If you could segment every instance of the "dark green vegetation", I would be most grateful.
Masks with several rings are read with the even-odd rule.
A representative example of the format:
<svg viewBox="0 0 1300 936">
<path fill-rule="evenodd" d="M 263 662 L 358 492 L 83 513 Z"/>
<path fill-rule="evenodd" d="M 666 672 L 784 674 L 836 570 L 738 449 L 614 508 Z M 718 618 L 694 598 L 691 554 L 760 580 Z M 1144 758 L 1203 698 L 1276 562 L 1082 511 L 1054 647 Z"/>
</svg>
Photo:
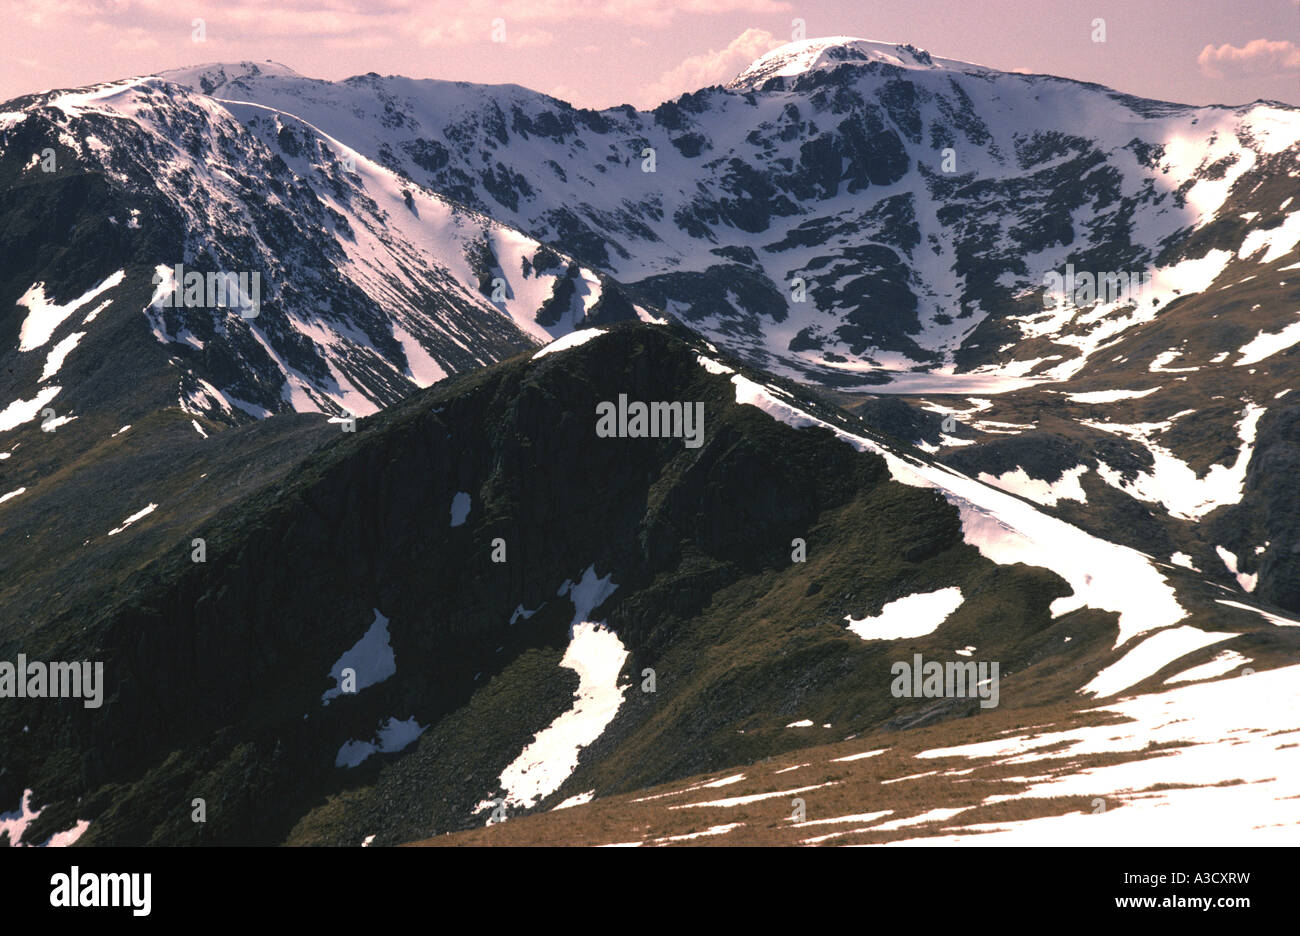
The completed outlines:
<svg viewBox="0 0 1300 936">
<path fill-rule="evenodd" d="M 994 565 L 964 541 L 956 509 L 934 491 L 894 483 L 881 457 L 860 453 L 822 429 L 795 430 L 736 400 L 731 378 L 701 368 L 702 333 L 824 420 L 880 442 L 905 461 L 925 454 L 974 477 L 1024 474 L 1051 483 L 1081 467 L 1086 501 L 1065 498 L 1040 510 L 1164 561 L 1181 551 L 1199 571 L 1162 567 L 1191 627 L 1216 630 L 1259 670 L 1295 660 L 1299 633 L 1216 599 L 1300 610 L 1300 428 L 1295 347 L 1238 367 L 1237 349 L 1292 322 L 1300 287 L 1294 246 L 1265 263 L 1261 237 L 1290 218 L 1295 147 L 1254 159 L 1213 218 L 1197 217 L 1197 181 L 1222 179 L 1241 156 L 1165 163 L 1162 140 L 1224 118 L 1246 139 L 1249 109 L 1187 109 L 1108 93 L 1078 112 L 1178 117 L 1183 128 L 1137 127 L 1131 143 L 1055 130 L 1062 79 L 904 69 L 831 47 L 839 66 L 689 94 L 650 113 L 580 111 L 523 89 L 362 77 L 339 83 L 262 79 L 258 66 L 206 69 L 196 93 L 161 78 L 61 100 L 56 91 L 11 103 L 0 141 L 0 410 L 58 386 L 49 408 L 70 422 L 47 434 L 34 419 L 0 434 L 0 656 L 106 661 L 106 707 L 39 701 L 0 702 L 0 811 L 31 787 L 44 811 L 29 842 L 90 818 L 83 843 L 387 844 L 464 829 L 462 841 L 502 841 L 473 811 L 532 737 L 572 705 L 578 676 L 562 666 L 574 607 L 556 589 L 590 569 L 619 587 L 590 617 L 608 622 L 628 651 L 619 713 L 541 808 L 596 789 L 587 818 L 682 835 L 698 828 L 623 809 L 620 794 L 791 758 L 811 747 L 881 740 L 905 754 L 853 767 L 810 767 L 836 791 L 817 810 L 957 806 L 1020 787 L 1008 776 L 885 784 L 909 772 L 908 745 L 952 743 L 1079 717 L 1079 688 L 1116 659 L 1114 614 L 1091 608 L 1050 616 L 1067 583 L 1044 568 Z M 1040 306 L 1043 265 L 1142 271 L 1211 257 L 1226 257 L 1220 273 L 1111 333 L 1129 309 L 1053 320 Z M 1130 486 L 1167 448 L 1197 476 L 1238 461 L 1246 405 L 1260 417 L 1242 498 L 1194 520 Z M 191 269 L 257 271 L 268 288 L 260 318 L 150 307 L 153 270 L 183 257 Z M 971 699 L 895 699 L 889 665 L 914 653 L 949 662 L 965 646 L 1002 665 L 1001 707 L 990 713 Z M 704 402 L 706 443 L 595 437 L 595 406 L 625 394 L 634 400 Z M 964 604 L 931 635 L 867 643 L 844 628 L 899 597 L 959 585 Z M 397 675 L 322 706 L 331 666 L 380 612 L 388 618 Z M 76 312 L 41 346 L 20 351 L 21 295 L 41 282 L 50 301 L 64 304 L 124 270 L 92 326 Z M 423 735 L 402 754 L 375 754 L 354 770 L 334 765 L 342 744 L 370 739 L 388 719 L 418 723 Z M 885 396 L 867 362 L 908 368 L 945 395 Z M 533 361 L 532 343 L 586 325 L 617 326 L 588 344 Z M 304 409 L 339 414 L 359 400 L 386 409 L 351 434 Z M 1074 361 L 1079 372 L 1054 384 L 1004 392 L 1006 372 L 1040 374 Z M 931 369 L 947 361 L 958 370 L 1003 369 L 986 395 Z M 557 825 L 527 818 L 511 827 L 505 841 L 555 840 Z M 1186 662 L 1207 663 L 1218 646 L 1172 661 L 1133 688 L 1152 692 Z M 789 840 L 774 812 L 743 841 Z M 666 328 L 615 325 L 648 312 L 676 323 Z M 639 171 L 644 146 L 657 148 L 660 176 Z M 418 106 L 422 90 L 436 90 L 442 119 Z M 58 172 L 32 168 L 46 146 L 56 150 Z M 341 138 L 328 135 L 338 112 L 357 117 Z M 81 341 L 52 376 L 56 344 Z M 732 792 L 752 791 L 783 779 L 756 775 Z M 452 504 L 468 499 L 468 522 L 451 527 Z M 1243 581 L 1227 571 L 1219 547 L 1234 552 Z M 196 797 L 208 803 L 205 825 L 189 818 Z M 246 92 L 288 108 L 235 103 Z M 1040 807 L 1001 802 L 1007 816 Z"/>
<path fill-rule="evenodd" d="M 532 735 L 567 707 L 576 681 L 559 663 L 573 611 L 555 589 L 593 564 L 620 587 L 592 618 L 606 620 L 631 653 L 624 674 L 632 683 L 618 716 L 555 799 L 594 785 L 613 793 L 775 755 L 810 742 L 784 724 L 805 717 L 834 725 L 816 740 L 976 713 L 975 700 L 937 700 L 926 707 L 888 695 L 889 662 L 914 651 L 950 660 L 953 648 L 977 642 L 985 659 L 1001 659 L 1004 679 L 1044 652 L 1041 634 L 1067 621 L 1076 636 L 1070 655 L 1113 642 L 1113 616 L 1085 610 L 1053 623 L 1046 606 L 1069 586 L 1043 569 L 995 566 L 963 543 L 956 511 L 935 493 L 894 483 L 878 456 L 857 453 L 824 430 L 794 430 L 735 400 L 730 379 L 705 372 L 688 342 L 666 329 L 628 324 L 577 348 L 535 361 L 522 357 L 423 391 L 344 434 L 336 424 L 289 432 L 261 448 L 238 440 L 266 427 L 227 430 L 220 435 L 229 458 L 260 466 L 258 486 L 230 504 L 212 496 L 191 514 L 159 493 L 159 510 L 117 536 L 136 556 L 138 570 L 44 617 L 36 588 L 7 598 L 3 652 L 105 660 L 109 695 L 101 711 L 45 700 L 0 708 L 0 734 L 7 754 L 0 801 L 15 801 L 26 785 L 51 804 L 28 834 L 33 841 L 92 816 L 84 843 L 324 843 L 397 842 L 479 824 L 468 812 Z M 596 439 L 594 405 L 622 392 L 634 399 L 705 401 L 706 445 L 693 451 L 674 439 Z M 959 584 L 968 600 L 937 635 L 903 643 L 867 643 L 844 630 L 843 616 L 863 617 L 902 595 Z M 397 675 L 322 707 L 330 666 L 369 627 L 375 607 L 388 617 Z M 355 770 L 333 766 L 340 744 L 372 736 L 379 721 L 415 717 L 426 733 L 399 759 L 376 754 Z M 449 504 L 459 490 L 472 496 L 468 522 L 450 528 Z M 1089 673 L 1054 680 L 1049 696 L 1067 699 Z M 191 562 L 190 537 L 207 538 L 207 563 Z M 208 800 L 207 825 L 189 821 L 194 796 Z M 639 691 L 642 668 L 656 668 L 658 692 Z M 790 562 L 794 537 L 808 541 L 808 563 Z M 508 544 L 505 564 L 489 560 L 496 536 Z M 169 493 L 173 483 L 152 475 L 136 483 Z M 517 605 L 539 612 L 509 624 Z M 192 470 L 177 447 L 176 472 Z"/>
</svg>

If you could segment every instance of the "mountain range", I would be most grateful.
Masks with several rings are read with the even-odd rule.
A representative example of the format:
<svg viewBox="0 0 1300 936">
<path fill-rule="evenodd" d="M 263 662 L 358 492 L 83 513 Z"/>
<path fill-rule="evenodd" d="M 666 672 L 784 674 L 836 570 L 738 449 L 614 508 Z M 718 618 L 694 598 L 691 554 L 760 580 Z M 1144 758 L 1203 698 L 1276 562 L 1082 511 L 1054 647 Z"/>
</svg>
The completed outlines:
<svg viewBox="0 0 1300 936">
<path fill-rule="evenodd" d="M 1300 110 L 1277 102 L 1197 107 L 1154 101 L 1059 77 L 1005 73 L 896 44 L 838 37 L 792 43 L 762 57 L 734 79 L 646 110 L 584 110 L 524 88 L 365 75 L 328 83 L 270 62 L 209 65 L 9 100 L 0 118 L 0 660 L 103 660 L 105 704 L 33 698 L 0 701 L 0 810 L 0 834 L 21 843 L 172 844 L 627 843 L 1279 840 L 1299 818 L 1281 779 L 1294 767 L 1300 634 L 1300 410 L 1292 396 L 1300 356 Z M 602 436 L 596 414 L 619 399 L 703 407 L 702 445 L 670 434 Z M 982 690 L 930 692 L 920 675 L 926 660 L 976 667 Z"/>
</svg>

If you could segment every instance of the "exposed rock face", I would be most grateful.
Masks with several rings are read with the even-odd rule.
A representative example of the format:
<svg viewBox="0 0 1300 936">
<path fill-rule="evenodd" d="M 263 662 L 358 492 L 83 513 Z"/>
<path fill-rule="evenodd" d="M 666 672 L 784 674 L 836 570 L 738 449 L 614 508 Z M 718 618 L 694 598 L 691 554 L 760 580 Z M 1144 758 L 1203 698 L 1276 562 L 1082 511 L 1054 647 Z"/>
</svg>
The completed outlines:
<svg viewBox="0 0 1300 936">
<path fill-rule="evenodd" d="M 1258 600 L 1290 610 L 1300 609 L 1300 498 L 1296 498 L 1295 483 L 1300 465 L 1300 407 L 1293 405 L 1274 410 L 1260 422 L 1257 447 L 1246 476 L 1243 504 L 1226 511 L 1210 525 L 1210 535 L 1215 541 L 1225 545 L 1238 556 L 1238 572 L 1259 575 L 1254 595 Z"/>
<path fill-rule="evenodd" d="M 842 630 L 843 608 L 886 600 L 892 582 L 962 573 L 972 584 L 991 576 L 1026 595 L 1027 605 L 1007 620 L 1008 636 L 1045 625 L 1047 603 L 1066 589 L 1053 575 L 1000 570 L 963 543 L 955 510 L 931 493 L 892 483 L 879 456 L 856 452 L 824 431 L 796 431 L 735 400 L 731 382 L 700 367 L 695 350 L 663 329 L 633 325 L 536 361 L 521 359 L 418 394 L 364 423 L 354 437 L 331 428 L 294 472 L 204 522 L 208 561 L 194 564 L 188 542 L 160 544 L 153 562 L 103 600 L 74 608 L 32 635 L 53 659 L 102 647 L 111 692 L 100 713 L 69 704 L 22 715 L 32 733 L 1 712 L 10 759 L 3 783 L 37 784 L 59 803 L 43 820 L 54 826 L 76 808 L 97 812 L 87 842 L 281 842 L 302 819 L 297 837 L 338 841 L 380 828 L 396 839 L 475 825 L 471 806 L 492 791 L 503 767 L 534 734 L 565 709 L 573 684 L 549 677 L 569 636 L 573 605 L 555 590 L 590 566 L 618 584 L 612 600 L 595 610 L 631 654 L 629 673 L 658 667 L 659 693 L 629 700 L 592 763 L 613 783 L 630 786 L 723 764 L 736 746 L 734 723 L 786 705 L 789 693 L 835 694 L 860 681 L 858 640 Z M 853 582 L 834 569 L 785 612 L 818 624 L 784 651 L 763 652 L 731 688 L 697 680 L 733 652 L 709 636 L 719 594 L 744 602 L 790 602 L 773 583 L 782 575 L 806 579 L 805 565 L 792 562 L 794 539 L 805 538 L 818 563 L 852 556 Z M 691 450 L 678 439 L 599 439 L 594 432 L 596 404 L 621 393 L 640 400 L 701 400 L 706 405 L 705 445 Z M 386 618 L 397 669 L 392 677 L 322 705 L 332 665 L 372 622 L 376 610 Z M 429 731 L 411 764 L 389 772 L 381 753 L 354 770 L 334 765 L 341 745 L 370 738 L 387 718 L 412 719 Z M 351 806 L 324 831 L 309 812 L 322 795 L 348 790 Z M 632 752 L 684 734 L 696 741 L 648 762 Z M 207 796 L 209 822 L 198 833 L 188 816 L 191 796 Z M 464 490 L 472 503 L 465 523 L 451 527 L 447 507 Z M 787 630 L 754 624 L 753 641 L 764 646 Z M 391 795 L 412 800 L 410 815 L 379 808 Z M 862 719 L 881 709 L 864 697 Z M 498 537 L 507 561 L 491 561 Z M 175 809 L 158 810 L 159 797 L 175 799 Z M 752 743 L 785 747 L 780 735 Z M 906 534 L 893 526 L 893 516 L 908 518 Z M 743 620 L 725 626 L 743 635 Z"/>
<path fill-rule="evenodd" d="M 842 38 L 798 43 L 764 57 L 726 87 L 706 88 L 650 110 L 584 111 L 523 88 L 362 76 L 331 84 L 268 65 L 213 66 L 6 102 L 0 125 L 0 658 L 102 659 L 110 689 L 104 706 L 0 704 L 0 813 L 32 787 L 48 806 L 24 837 L 39 842 L 89 816 L 85 843 L 393 843 L 483 824 L 485 801 L 545 809 L 592 788 L 614 793 L 760 760 L 813 743 L 786 726 L 809 720 L 823 742 L 979 715 L 970 697 L 912 707 L 888 690 L 897 657 L 979 651 L 1003 664 L 1005 704 L 1069 712 L 1123 653 L 1120 602 L 1073 573 L 1059 542 L 1123 544 L 1153 607 L 1187 612 L 1168 628 L 1211 631 L 1262 668 L 1294 660 L 1296 630 L 1265 615 L 1300 608 L 1300 410 L 1295 402 L 1300 115 L 1282 104 L 1195 108 L 1138 99 L 1065 79 L 1003 74 L 903 46 Z M 608 720 L 528 806 L 506 778 L 526 748 L 586 699 Z M 704 442 L 597 435 L 596 405 L 619 399 L 705 405 Z M 876 641 L 846 630 L 902 599 L 959 589 L 961 605 L 930 634 Z M 210 301 L 164 303 L 178 271 L 248 274 L 265 286 L 255 317 Z M 330 697 L 350 652 L 373 639 L 397 668 Z M 1141 285 L 1137 295 L 1096 298 L 1109 273 Z M 207 800 L 208 823 L 190 821 L 192 798 Z M 605 657 L 579 659 L 593 633 Z M 1163 669 L 1126 688 L 1162 686 Z"/>
</svg>

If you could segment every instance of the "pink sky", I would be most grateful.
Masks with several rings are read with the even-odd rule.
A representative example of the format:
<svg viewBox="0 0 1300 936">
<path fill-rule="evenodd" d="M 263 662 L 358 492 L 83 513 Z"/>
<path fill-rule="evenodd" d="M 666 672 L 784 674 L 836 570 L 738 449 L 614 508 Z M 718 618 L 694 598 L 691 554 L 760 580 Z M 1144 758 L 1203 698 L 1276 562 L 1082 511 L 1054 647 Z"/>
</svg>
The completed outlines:
<svg viewBox="0 0 1300 936">
<path fill-rule="evenodd" d="M 1300 105 L 1300 0 L 894 0 L 827 0 L 815 3 L 768 0 L 333 0 L 0 0 L 7 35 L 0 67 L 0 99 L 52 88 L 71 87 L 206 62 L 275 60 L 309 76 L 335 80 L 366 72 L 527 86 L 589 108 L 629 103 L 646 108 L 700 86 L 726 82 L 758 55 L 791 39 L 799 19 L 808 38 L 837 35 L 911 43 L 937 55 L 1012 70 L 1050 73 L 1100 83 L 1138 95 L 1195 104 L 1245 103 L 1262 97 Z M 1093 41 L 1095 19 L 1105 20 L 1105 42 Z M 203 41 L 195 41 L 195 19 L 203 20 Z"/>
</svg>

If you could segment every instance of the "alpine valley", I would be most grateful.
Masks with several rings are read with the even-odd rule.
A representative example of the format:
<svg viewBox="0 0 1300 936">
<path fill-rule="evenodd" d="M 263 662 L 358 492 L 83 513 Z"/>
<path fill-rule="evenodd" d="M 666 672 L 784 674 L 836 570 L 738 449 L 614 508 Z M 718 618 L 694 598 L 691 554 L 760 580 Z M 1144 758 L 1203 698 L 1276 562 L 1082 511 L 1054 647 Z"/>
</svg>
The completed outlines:
<svg viewBox="0 0 1300 936">
<path fill-rule="evenodd" d="M 1300 809 L 1300 529 L 1300 109 L 1276 102 L 1201 107 L 1147 100 L 1065 78 L 1002 72 L 891 43 L 839 37 L 786 44 L 734 77 L 653 109 L 584 110 L 524 88 L 367 75 L 322 82 L 272 62 L 205 65 L 0 103 L 0 675 L 102 665 L 101 706 L 0 683 L 0 843 L 103 845 L 1118 843 L 1294 842 Z M 653 431 L 622 431 L 634 406 L 647 407 Z"/>
</svg>

